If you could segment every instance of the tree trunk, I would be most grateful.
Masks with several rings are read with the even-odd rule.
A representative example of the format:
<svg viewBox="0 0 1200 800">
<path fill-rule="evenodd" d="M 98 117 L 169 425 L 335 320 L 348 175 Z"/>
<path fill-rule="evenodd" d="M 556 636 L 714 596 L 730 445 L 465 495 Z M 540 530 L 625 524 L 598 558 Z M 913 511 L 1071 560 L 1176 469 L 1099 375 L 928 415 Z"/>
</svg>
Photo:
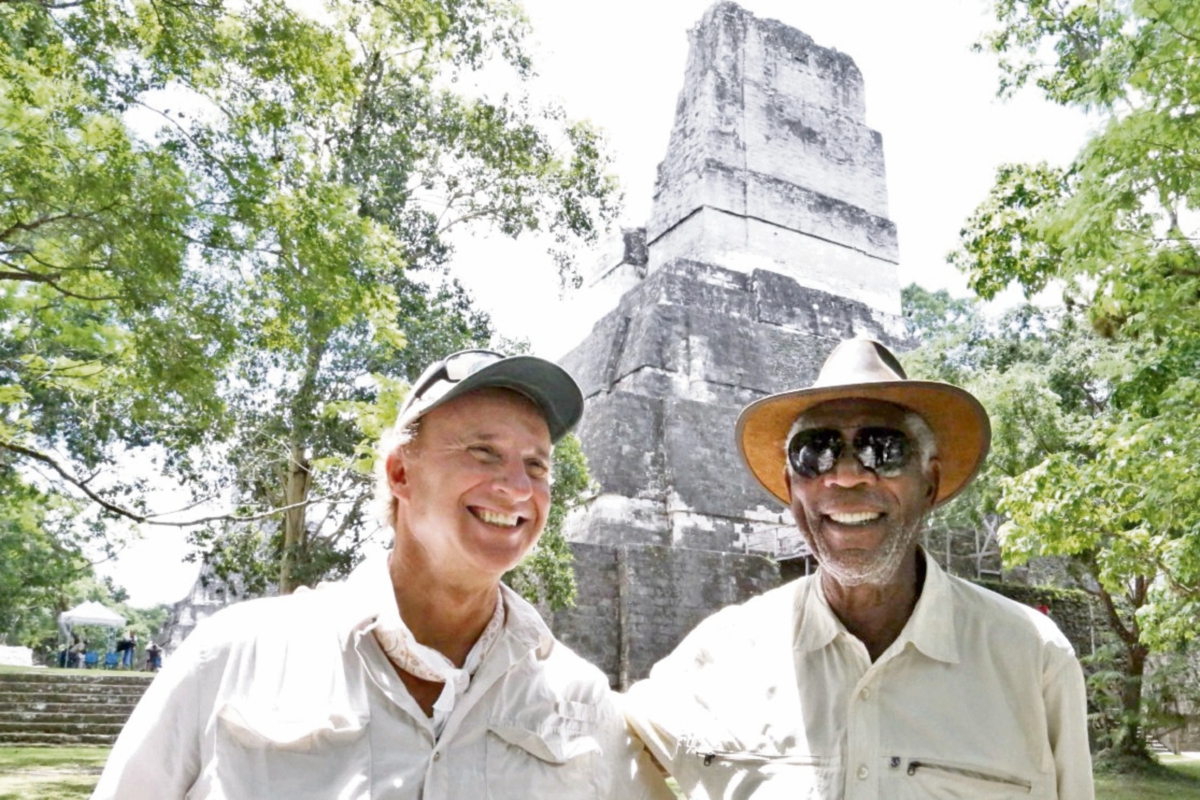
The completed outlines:
<svg viewBox="0 0 1200 800">
<path fill-rule="evenodd" d="M 1121 755 L 1139 758 L 1149 758 L 1146 742 L 1146 735 L 1142 725 L 1141 700 L 1147 653 L 1147 648 L 1140 644 L 1126 645 L 1126 669 L 1121 691 L 1122 711 L 1122 724 L 1118 740 L 1118 750 Z"/>
<path fill-rule="evenodd" d="M 294 442 L 289 456 L 284 503 L 288 508 L 283 517 L 284 531 L 284 543 L 280 569 L 279 590 L 280 594 L 290 594 L 297 586 L 295 574 L 298 558 L 305 548 L 307 532 L 306 525 L 306 506 L 302 504 L 307 500 L 310 484 L 310 466 L 305 456 L 303 447 Z"/>
<path fill-rule="evenodd" d="M 1113 744 L 1118 755 L 1139 759 L 1150 759 L 1146 743 L 1141 704 L 1143 685 L 1148 649 L 1140 640 L 1140 631 L 1135 613 L 1145 604 L 1150 581 L 1144 576 L 1136 576 L 1124 600 L 1131 609 L 1128 621 L 1123 617 L 1113 596 L 1099 583 L 1097 570 L 1093 562 L 1088 566 L 1099 588 L 1096 593 L 1103 605 L 1111 628 L 1117 635 L 1124 649 L 1123 675 L 1120 689 L 1121 717 Z"/>
<path fill-rule="evenodd" d="M 317 382 L 321 361 L 326 349 L 327 337 L 311 335 L 314 328 L 319 328 L 318 321 L 311 312 L 308 321 L 310 334 L 304 352 L 304 371 L 290 406 L 290 447 L 285 479 L 284 506 L 289 509 L 284 513 L 284 543 L 280 566 L 279 594 L 290 594 L 299 584 L 296 568 L 304 564 L 308 541 L 306 503 L 312 487 L 311 463 L 306 445 L 310 440 L 316 406 Z"/>
</svg>

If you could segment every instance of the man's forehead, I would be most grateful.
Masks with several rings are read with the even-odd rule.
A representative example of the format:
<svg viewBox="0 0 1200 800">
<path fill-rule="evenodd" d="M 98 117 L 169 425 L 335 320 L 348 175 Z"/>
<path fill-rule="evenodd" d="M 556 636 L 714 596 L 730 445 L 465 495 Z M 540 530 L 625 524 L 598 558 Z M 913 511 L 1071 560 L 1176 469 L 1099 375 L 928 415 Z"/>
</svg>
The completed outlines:
<svg viewBox="0 0 1200 800">
<path fill-rule="evenodd" d="M 908 414 L 913 413 L 910 409 L 887 401 L 865 398 L 846 398 L 824 402 L 815 406 L 798 416 L 796 422 L 803 428 L 821 427 L 854 428 L 883 425 L 890 426 L 899 426 Z"/>
<path fill-rule="evenodd" d="M 423 415 L 427 421 L 423 427 L 432 426 L 455 438 L 467 437 L 482 440 L 496 440 L 517 428 L 546 441 L 543 448 L 548 454 L 550 447 L 549 427 L 541 410 L 530 398 L 519 392 L 501 388 L 489 387 L 462 394 Z"/>
</svg>

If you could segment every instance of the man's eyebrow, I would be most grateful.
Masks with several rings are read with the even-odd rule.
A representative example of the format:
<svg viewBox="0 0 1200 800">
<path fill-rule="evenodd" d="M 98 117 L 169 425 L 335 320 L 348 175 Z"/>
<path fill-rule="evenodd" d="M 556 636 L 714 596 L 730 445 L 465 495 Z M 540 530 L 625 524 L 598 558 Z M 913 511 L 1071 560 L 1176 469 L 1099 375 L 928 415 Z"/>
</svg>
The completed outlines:
<svg viewBox="0 0 1200 800">
<path fill-rule="evenodd" d="M 489 443 L 501 438 L 499 434 L 485 431 L 466 431 L 461 435 L 460 439 L 465 442 L 482 442 Z M 535 454 L 549 462 L 552 457 L 552 450 L 540 446 L 536 448 Z"/>
</svg>

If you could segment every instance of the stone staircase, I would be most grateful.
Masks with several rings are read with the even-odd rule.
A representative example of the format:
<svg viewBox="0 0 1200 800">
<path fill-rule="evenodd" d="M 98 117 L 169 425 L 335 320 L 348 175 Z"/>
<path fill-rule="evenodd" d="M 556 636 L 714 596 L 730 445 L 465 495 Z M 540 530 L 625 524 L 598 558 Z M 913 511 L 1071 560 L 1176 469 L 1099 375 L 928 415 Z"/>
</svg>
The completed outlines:
<svg viewBox="0 0 1200 800">
<path fill-rule="evenodd" d="M 148 674 L 97 671 L 94 675 L 48 669 L 0 673 L 0 746 L 111 746 L 153 677 Z"/>
</svg>

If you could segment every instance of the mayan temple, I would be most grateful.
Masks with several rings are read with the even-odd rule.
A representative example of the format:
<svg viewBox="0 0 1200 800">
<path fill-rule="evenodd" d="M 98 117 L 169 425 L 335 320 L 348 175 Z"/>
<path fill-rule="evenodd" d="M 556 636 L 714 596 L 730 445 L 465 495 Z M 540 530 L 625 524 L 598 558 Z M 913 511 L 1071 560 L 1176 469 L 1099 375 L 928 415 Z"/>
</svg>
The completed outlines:
<svg viewBox="0 0 1200 800">
<path fill-rule="evenodd" d="M 733 439 L 735 418 L 744 404 L 772 392 L 809 384 L 835 343 L 864 334 L 895 345 L 902 334 L 896 227 L 888 218 L 882 137 L 866 126 L 863 78 L 851 57 L 819 45 L 800 31 L 723 1 L 710 8 L 690 34 L 690 52 L 667 153 L 659 167 L 651 217 L 645 227 L 628 231 L 592 277 L 591 291 L 609 303 L 588 337 L 561 360 L 582 385 L 588 406 L 579 433 L 601 492 L 571 528 L 580 586 L 579 608 L 555 617 L 555 627 L 564 640 L 608 670 L 617 686 L 638 678 L 706 613 L 775 585 L 807 555 L 789 515 L 752 480 L 741 464 Z"/>
</svg>

